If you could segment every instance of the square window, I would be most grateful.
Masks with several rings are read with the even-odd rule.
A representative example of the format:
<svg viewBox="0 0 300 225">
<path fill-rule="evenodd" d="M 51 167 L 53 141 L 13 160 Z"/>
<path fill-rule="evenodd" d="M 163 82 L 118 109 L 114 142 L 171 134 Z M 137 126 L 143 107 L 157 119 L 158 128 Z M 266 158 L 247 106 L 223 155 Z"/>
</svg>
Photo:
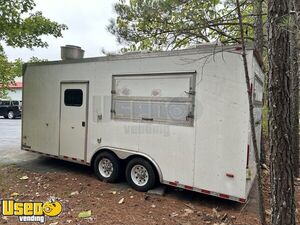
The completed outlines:
<svg viewBox="0 0 300 225">
<path fill-rule="evenodd" d="M 14 106 L 18 106 L 19 104 L 19 102 L 17 101 L 13 101 L 10 103 Z"/>
<path fill-rule="evenodd" d="M 83 101 L 83 91 L 80 89 L 66 89 L 64 93 L 64 103 L 66 106 L 70 106 L 79 107 L 82 105 Z"/>
<path fill-rule="evenodd" d="M 0 105 L 7 106 L 9 106 L 10 105 L 10 101 L 0 101 Z"/>
</svg>

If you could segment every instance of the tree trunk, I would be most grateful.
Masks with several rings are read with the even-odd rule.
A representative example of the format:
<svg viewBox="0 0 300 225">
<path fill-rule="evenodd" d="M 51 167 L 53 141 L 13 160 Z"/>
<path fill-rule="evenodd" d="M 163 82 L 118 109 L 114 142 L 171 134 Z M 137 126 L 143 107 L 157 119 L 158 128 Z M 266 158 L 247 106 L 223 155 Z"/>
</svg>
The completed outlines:
<svg viewBox="0 0 300 225">
<path fill-rule="evenodd" d="M 294 6 L 296 13 L 296 18 L 298 22 L 297 25 L 298 23 L 298 29 L 299 31 L 300 21 L 300 1 L 298 0 L 293 0 Z M 299 46 L 300 42 L 299 44 L 298 42 L 298 48 Z"/>
<path fill-rule="evenodd" d="M 295 48 L 294 50 L 295 58 L 295 64 L 296 64 L 293 69 L 297 70 L 297 74 L 295 71 L 292 87 L 293 87 L 294 109 L 293 126 L 294 137 L 293 146 L 295 146 L 296 151 L 294 157 L 295 169 L 296 171 L 295 176 L 298 177 L 300 176 L 300 161 L 299 156 L 300 158 L 299 137 L 299 87 L 300 65 L 300 1 L 298 0 L 293 0 L 293 10 L 296 12 L 295 17 L 295 30 L 293 43 Z"/>
<path fill-rule="evenodd" d="M 289 32 L 284 25 L 282 19 L 289 15 L 289 0 L 269 0 L 268 11 L 268 16 L 269 28 L 268 32 L 269 50 L 269 125 L 269 134 L 271 154 L 271 191 L 272 197 L 271 201 L 272 207 L 272 225 L 295 225 L 295 210 L 294 187 L 293 155 L 289 136 L 291 127 L 290 109 L 289 76 Z"/>
<path fill-rule="evenodd" d="M 296 16 L 293 14 L 291 17 L 290 50 L 290 83 L 291 101 L 290 105 L 291 113 L 291 143 L 293 155 L 293 162 L 295 177 L 299 177 L 299 120 L 299 85 L 298 62 L 298 58 L 297 53 L 298 55 L 297 44 L 297 35 Z M 294 4 L 290 1 L 290 12 L 295 10 Z"/>
</svg>

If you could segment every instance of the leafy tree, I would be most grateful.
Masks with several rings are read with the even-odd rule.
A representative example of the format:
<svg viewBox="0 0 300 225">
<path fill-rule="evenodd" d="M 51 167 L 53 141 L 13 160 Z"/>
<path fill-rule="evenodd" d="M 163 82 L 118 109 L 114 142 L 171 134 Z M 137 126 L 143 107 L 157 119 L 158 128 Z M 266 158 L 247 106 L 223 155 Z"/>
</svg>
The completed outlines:
<svg viewBox="0 0 300 225">
<path fill-rule="evenodd" d="M 22 67 L 25 62 L 24 62 L 20 59 L 18 59 L 13 62 L 11 62 L 7 59 L 6 55 L 2 52 L 1 54 L 0 52 L 0 79 L 1 83 L 0 90 L 0 99 L 2 98 L 6 98 L 7 94 L 7 92 L 10 88 L 9 87 L 10 85 L 15 83 L 14 79 L 22 75 Z M 48 61 L 45 59 L 40 59 L 36 57 L 33 57 L 25 63 L 32 63 Z"/>
<path fill-rule="evenodd" d="M 111 20 L 107 28 L 109 32 L 115 35 L 119 43 L 130 45 L 129 49 L 123 49 L 123 51 L 132 50 L 152 50 L 173 49 L 180 48 L 195 44 L 208 42 L 217 40 L 223 43 L 240 43 L 240 37 L 235 3 L 230 0 L 225 1 L 217 0 L 132 0 L 128 3 L 124 0 L 120 0 L 114 7 L 117 14 L 117 18 Z M 253 6 L 246 1 L 241 2 L 241 9 L 243 13 L 245 32 L 245 40 L 253 40 L 253 25 L 254 19 L 252 16 Z"/>
<path fill-rule="evenodd" d="M 0 0 L 0 40 L 5 42 L 8 46 L 17 47 L 25 47 L 29 48 L 36 47 L 48 47 L 47 43 L 41 39 L 41 35 L 52 35 L 55 37 L 62 37 L 62 31 L 67 29 L 67 26 L 63 24 L 59 24 L 48 19 L 43 16 L 42 12 L 32 12 L 35 6 L 34 0 Z"/>
<path fill-rule="evenodd" d="M 19 59 L 18 59 L 14 62 L 9 62 L 5 54 L 3 52 L 1 53 L 0 54 L 0 80 L 1 84 L 0 89 L 0 98 L 2 98 L 6 97 L 8 88 L 9 89 L 10 84 L 14 83 L 14 80 L 16 77 L 21 75 L 22 61 Z"/>
<path fill-rule="evenodd" d="M 55 37 L 62 37 L 62 31 L 67 29 L 66 25 L 55 22 L 43 16 L 42 12 L 33 12 L 35 5 L 34 0 L 0 0 L 0 86 L 1 84 L 0 93 L 0 97 L 5 94 L 8 86 L 13 81 L 15 77 L 21 75 L 20 70 L 21 61 L 16 59 L 16 62 L 9 62 L 4 52 L 3 43 L 9 46 L 16 47 L 24 47 L 28 48 L 39 47 L 46 47 L 49 45 L 40 37 L 43 35 L 51 35 Z"/>
</svg>

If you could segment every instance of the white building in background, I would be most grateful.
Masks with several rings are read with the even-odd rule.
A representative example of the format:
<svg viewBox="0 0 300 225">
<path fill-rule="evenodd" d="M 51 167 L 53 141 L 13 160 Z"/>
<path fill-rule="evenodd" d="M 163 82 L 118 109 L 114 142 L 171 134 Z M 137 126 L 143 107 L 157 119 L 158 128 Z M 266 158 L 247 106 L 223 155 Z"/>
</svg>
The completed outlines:
<svg viewBox="0 0 300 225">
<path fill-rule="evenodd" d="M 8 91 L 8 96 L 7 94 L 8 99 L 13 100 L 22 100 L 22 93 L 23 85 L 22 78 L 16 78 L 15 83 L 16 84 L 12 84 L 9 86 L 11 90 Z"/>
</svg>

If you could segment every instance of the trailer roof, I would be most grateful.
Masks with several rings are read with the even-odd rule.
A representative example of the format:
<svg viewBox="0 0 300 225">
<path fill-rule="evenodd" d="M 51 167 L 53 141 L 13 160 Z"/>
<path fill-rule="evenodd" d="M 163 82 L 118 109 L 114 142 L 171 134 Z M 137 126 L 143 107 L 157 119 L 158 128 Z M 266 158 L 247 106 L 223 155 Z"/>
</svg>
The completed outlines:
<svg viewBox="0 0 300 225">
<path fill-rule="evenodd" d="M 86 63 L 94 62 L 109 61 L 132 59 L 148 58 L 159 57 L 178 56 L 194 54 L 214 54 L 222 52 L 231 52 L 237 54 L 239 54 L 242 49 L 240 45 L 222 46 L 214 44 L 206 44 L 190 48 L 178 50 L 165 51 L 139 52 L 130 52 L 122 54 L 116 54 L 98 57 L 83 58 L 81 59 L 63 60 L 49 61 L 33 63 L 27 63 L 23 66 L 39 66 L 44 65 L 63 64 Z M 249 51 L 254 51 L 253 46 L 248 46 L 245 48 Z M 260 64 L 261 64 L 258 55 L 254 54 Z"/>
</svg>

